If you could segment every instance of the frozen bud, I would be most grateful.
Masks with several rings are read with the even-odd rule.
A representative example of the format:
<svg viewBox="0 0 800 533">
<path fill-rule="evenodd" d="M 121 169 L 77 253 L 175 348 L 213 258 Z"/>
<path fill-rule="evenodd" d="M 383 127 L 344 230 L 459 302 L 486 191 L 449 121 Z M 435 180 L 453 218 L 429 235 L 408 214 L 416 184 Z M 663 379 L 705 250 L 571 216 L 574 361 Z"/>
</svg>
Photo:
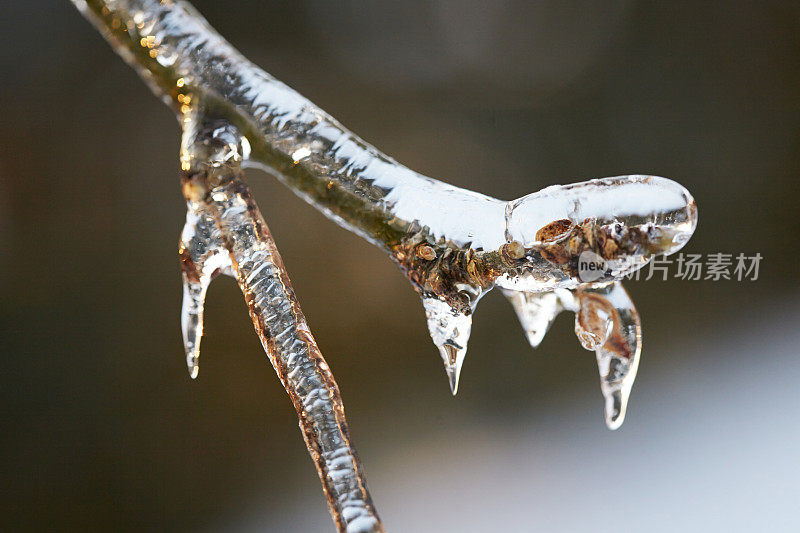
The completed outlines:
<svg viewBox="0 0 800 533">
<path fill-rule="evenodd" d="M 602 244 L 610 254 L 625 245 L 627 239 L 635 239 L 645 248 L 648 255 L 660 253 L 673 253 L 682 247 L 692 235 L 697 223 L 697 209 L 691 194 L 683 187 L 672 180 L 653 176 L 633 175 L 592 180 L 575 184 L 552 186 L 509 203 L 506 211 L 507 231 L 510 238 L 521 241 L 526 248 L 568 238 L 575 226 L 581 226 L 604 238 Z"/>
</svg>

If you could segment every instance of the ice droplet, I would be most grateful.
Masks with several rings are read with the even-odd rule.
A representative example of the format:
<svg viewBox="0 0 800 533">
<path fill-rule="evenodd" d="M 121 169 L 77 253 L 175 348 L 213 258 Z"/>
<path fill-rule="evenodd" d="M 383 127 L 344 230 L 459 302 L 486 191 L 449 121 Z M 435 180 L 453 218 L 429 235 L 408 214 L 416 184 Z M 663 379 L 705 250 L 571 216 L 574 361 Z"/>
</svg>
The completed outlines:
<svg viewBox="0 0 800 533">
<path fill-rule="evenodd" d="M 595 351 L 601 382 L 601 389 L 605 399 L 605 416 L 607 425 L 611 430 L 619 428 L 624 420 L 628 400 L 638 367 L 642 341 L 640 318 L 627 292 L 620 282 L 614 282 L 603 287 L 580 289 L 575 294 L 579 307 L 576 313 L 575 330 L 584 347 Z"/>
<path fill-rule="evenodd" d="M 452 394 L 457 395 L 460 373 L 467 350 L 467 346 L 471 330 L 472 316 L 454 309 L 450 305 L 435 298 L 423 298 L 423 304 L 426 314 L 429 331 L 433 341 L 439 350 L 447 373 Z"/>
<path fill-rule="evenodd" d="M 188 369 L 192 379 L 197 378 L 200 344 L 203 333 L 203 320 L 205 296 L 209 285 L 216 276 L 222 273 L 232 275 L 230 255 L 224 246 L 218 229 L 212 217 L 190 202 L 188 206 L 186 221 L 181 237 L 180 250 L 183 284 L 183 300 L 181 316 L 181 322 L 184 345 Z"/>
<path fill-rule="evenodd" d="M 553 292 L 536 293 L 502 289 L 504 295 L 515 309 L 517 316 L 530 344 L 534 348 L 538 347 L 558 314 L 563 308 L 557 295 Z"/>
</svg>

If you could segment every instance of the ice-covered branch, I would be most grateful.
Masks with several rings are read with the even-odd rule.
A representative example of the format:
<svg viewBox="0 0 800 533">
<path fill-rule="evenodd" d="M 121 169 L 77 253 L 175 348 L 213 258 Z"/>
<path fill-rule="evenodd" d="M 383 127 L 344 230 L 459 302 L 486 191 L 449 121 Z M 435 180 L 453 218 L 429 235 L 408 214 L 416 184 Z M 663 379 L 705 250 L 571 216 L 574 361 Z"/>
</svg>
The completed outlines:
<svg viewBox="0 0 800 533">
<path fill-rule="evenodd" d="M 383 531 L 370 498 L 361 466 L 350 439 L 338 386 L 307 325 L 272 236 L 248 189 L 241 165 L 248 152 L 247 142 L 230 123 L 221 119 L 213 119 L 197 110 L 185 114 L 181 158 L 184 165 L 182 187 L 188 208 L 187 223 L 181 238 L 181 256 L 184 281 L 184 307 L 182 319 L 189 367 L 193 377 L 197 376 L 200 339 L 202 335 L 202 311 L 205 292 L 212 278 L 223 273 L 235 276 L 245 297 L 255 329 L 277 373 L 297 411 L 303 436 L 316 466 L 335 521 L 341 531 L 356 532 Z"/>
<path fill-rule="evenodd" d="M 619 280 L 657 255 L 678 251 L 690 238 L 697 223 L 697 210 L 690 192 L 671 180 L 654 176 L 629 175 L 550 187 L 513 201 L 504 201 L 425 177 L 401 165 L 356 136 L 304 97 L 255 66 L 216 33 L 188 3 L 178 0 L 73 0 L 109 41 L 183 121 L 185 139 L 199 123 L 217 125 L 221 136 L 235 130 L 237 165 L 260 166 L 330 218 L 388 252 L 421 297 L 431 335 L 443 359 L 453 394 L 457 389 L 477 302 L 489 291 L 498 286 L 513 305 L 532 346 L 537 346 L 560 310 L 576 313 L 576 332 L 583 346 L 596 352 L 608 427 L 617 428 L 622 422 L 641 351 L 641 330 L 638 314 Z M 299 389 L 281 365 L 295 344 L 285 344 L 284 331 L 303 332 L 303 320 L 289 287 L 270 237 L 241 178 L 233 179 L 229 198 L 238 198 L 235 209 L 214 197 L 214 189 L 187 177 L 184 190 L 191 202 L 182 246 L 185 282 L 184 335 L 190 367 L 195 373 L 202 328 L 202 301 L 211 278 L 220 273 L 235 273 L 248 300 L 257 330 L 266 347 L 303 419 Z M 214 161 L 203 157 L 198 160 L 184 142 L 181 165 L 184 172 L 197 173 L 196 161 Z M 292 309 L 293 324 L 273 323 L 282 305 Z M 283 285 L 284 295 L 255 300 L 256 295 Z M 314 344 L 303 337 L 307 354 L 316 361 L 322 361 Z M 330 397 L 339 399 L 331 376 L 324 366 Z M 245 217 L 240 226 L 226 218 L 227 214 Z"/>
<path fill-rule="evenodd" d="M 149 0 L 84 0 L 85 11 L 118 50 L 140 72 L 158 95 L 180 112 L 198 104 L 235 125 L 249 141 L 252 152 L 247 163 L 267 170 L 332 219 L 387 251 L 399 265 L 422 298 L 432 336 L 439 349 L 455 394 L 467 344 L 472 314 L 479 299 L 496 285 L 503 289 L 519 310 L 524 301 L 534 302 L 538 297 L 521 297 L 515 293 L 536 294 L 562 289 L 574 290 L 587 283 L 579 276 L 578 261 L 584 251 L 594 253 L 610 267 L 590 281 L 594 285 L 613 282 L 646 263 L 654 254 L 674 252 L 685 244 L 696 225 L 696 207 L 690 194 L 680 185 L 664 178 L 636 174 L 548 188 L 509 203 L 423 176 L 401 165 L 357 137 L 307 99 L 252 64 L 220 36 L 186 2 Z"/>
</svg>

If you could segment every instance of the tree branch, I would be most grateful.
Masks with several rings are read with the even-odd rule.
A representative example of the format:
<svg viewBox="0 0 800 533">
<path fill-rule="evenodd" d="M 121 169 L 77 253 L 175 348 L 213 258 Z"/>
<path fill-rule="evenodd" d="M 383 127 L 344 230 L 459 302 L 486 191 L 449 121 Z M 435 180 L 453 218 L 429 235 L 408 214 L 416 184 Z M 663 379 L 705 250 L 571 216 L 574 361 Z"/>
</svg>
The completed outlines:
<svg viewBox="0 0 800 533">
<path fill-rule="evenodd" d="M 557 314 L 565 308 L 576 313 L 576 331 L 584 346 L 596 352 L 609 428 L 621 425 L 641 352 L 641 330 L 636 310 L 619 281 L 658 254 L 675 252 L 685 245 L 697 225 L 697 208 L 689 192 L 674 181 L 653 176 L 629 175 L 553 187 L 507 202 L 440 182 L 411 171 L 357 137 L 322 110 L 248 61 L 218 34 L 188 3 L 178 0 L 73 0 L 119 53 L 178 115 L 185 130 L 181 166 L 190 210 L 181 245 L 185 286 L 184 336 L 190 369 L 195 373 L 202 328 L 202 303 L 208 283 L 219 273 L 235 274 L 246 297 L 258 334 L 300 414 L 302 427 L 340 529 L 349 523 L 351 501 L 358 521 L 380 527 L 363 484 L 363 476 L 348 439 L 337 388 L 307 329 L 269 232 L 241 177 L 240 166 L 252 165 L 268 171 L 331 219 L 383 249 L 398 264 L 422 299 L 431 336 L 442 357 L 452 390 L 455 395 L 477 303 L 492 288 L 499 287 L 514 306 L 531 344 L 536 347 Z M 340 458 L 321 442 L 329 436 L 336 441 L 335 450 L 345 450 L 347 469 L 335 470 Z M 588 278 L 580 269 L 587 261 L 600 264 Z M 327 398 L 321 410 L 311 415 L 310 406 L 317 406 L 317 394 Z M 305 381 L 294 381 L 294 370 L 308 372 Z M 302 347 L 306 362 L 298 362 L 293 354 Z M 336 485 L 337 472 L 343 474 L 343 486 Z M 317 385 L 304 391 L 310 381 Z"/>
<path fill-rule="evenodd" d="M 181 159 L 185 166 L 182 175 L 182 186 L 188 209 L 187 226 L 182 235 L 181 255 L 185 289 L 184 336 L 192 341 L 187 343 L 187 358 L 192 376 L 196 376 L 202 325 L 203 301 L 208 284 L 219 273 L 235 275 L 245 298 L 256 332 L 298 414 L 302 433 L 310 454 L 318 471 L 331 513 L 340 531 L 357 532 L 383 531 L 367 489 L 362 467 L 350 439 L 339 389 L 308 327 L 271 234 L 245 182 L 241 163 L 246 158 L 247 142 L 228 121 L 210 118 L 200 110 L 185 115 Z"/>
</svg>

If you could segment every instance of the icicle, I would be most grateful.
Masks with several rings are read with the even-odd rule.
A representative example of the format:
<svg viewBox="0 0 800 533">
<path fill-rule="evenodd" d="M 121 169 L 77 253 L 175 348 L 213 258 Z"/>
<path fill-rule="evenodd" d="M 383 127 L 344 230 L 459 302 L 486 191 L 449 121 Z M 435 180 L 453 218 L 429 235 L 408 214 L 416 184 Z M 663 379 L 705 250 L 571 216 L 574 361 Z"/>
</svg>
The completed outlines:
<svg viewBox="0 0 800 533">
<path fill-rule="evenodd" d="M 186 221 L 181 237 L 180 250 L 183 284 L 183 300 L 181 321 L 184 345 L 189 373 L 192 379 L 197 377 L 199 369 L 198 365 L 200 344 L 203 333 L 204 302 L 208 286 L 215 277 L 221 273 L 232 275 L 230 256 L 224 247 L 217 227 L 212 217 L 206 213 L 195 202 L 189 202 Z"/>
<path fill-rule="evenodd" d="M 520 323 L 527 336 L 530 345 L 534 348 L 538 347 L 558 314 L 563 310 L 559 297 L 553 292 L 538 293 L 524 292 L 505 289 L 501 289 L 504 295 L 514 307 Z"/>
<path fill-rule="evenodd" d="M 576 313 L 575 326 L 576 334 L 585 348 L 595 351 L 601 380 L 601 389 L 605 399 L 605 411 L 606 423 L 609 429 L 618 429 L 624 420 L 628 399 L 637 371 L 641 349 L 641 326 L 639 316 L 629 296 L 619 281 L 600 288 L 583 289 L 576 291 L 575 296 L 579 307 Z"/>
<path fill-rule="evenodd" d="M 446 303 L 434 298 L 423 298 L 423 304 L 426 314 L 429 331 L 433 341 L 439 350 L 446 370 L 452 394 L 457 395 L 460 373 L 467 350 L 467 346 L 471 330 L 472 316 L 459 312 Z"/>
</svg>

